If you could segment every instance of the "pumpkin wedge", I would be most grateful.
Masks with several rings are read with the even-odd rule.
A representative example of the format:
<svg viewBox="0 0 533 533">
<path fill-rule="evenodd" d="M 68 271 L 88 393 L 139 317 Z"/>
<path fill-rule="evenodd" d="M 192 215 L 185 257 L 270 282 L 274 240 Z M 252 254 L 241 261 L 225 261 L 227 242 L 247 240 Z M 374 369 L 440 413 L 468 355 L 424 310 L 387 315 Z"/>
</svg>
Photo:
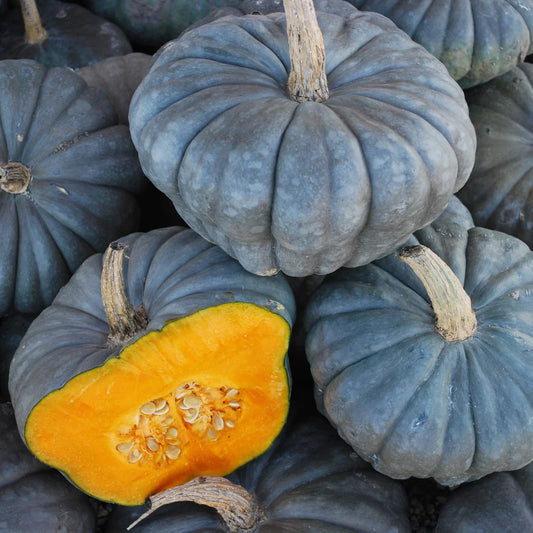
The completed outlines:
<svg viewBox="0 0 533 533">
<path fill-rule="evenodd" d="M 244 271 L 237 262 L 190 230 L 167 228 L 128 237 L 109 248 L 102 265 L 102 255 L 96 255 L 87 260 L 48 308 L 32 324 L 13 359 L 10 376 L 10 388 L 19 429 L 31 451 L 44 462 L 64 472 L 72 482 L 97 499 L 129 505 L 141 504 L 152 493 L 183 483 L 199 475 L 226 475 L 266 450 L 283 427 L 288 411 L 290 386 L 286 357 L 294 308 L 292 292 L 284 277 L 259 278 Z M 130 258 L 124 266 L 125 253 Z"/>
</svg>

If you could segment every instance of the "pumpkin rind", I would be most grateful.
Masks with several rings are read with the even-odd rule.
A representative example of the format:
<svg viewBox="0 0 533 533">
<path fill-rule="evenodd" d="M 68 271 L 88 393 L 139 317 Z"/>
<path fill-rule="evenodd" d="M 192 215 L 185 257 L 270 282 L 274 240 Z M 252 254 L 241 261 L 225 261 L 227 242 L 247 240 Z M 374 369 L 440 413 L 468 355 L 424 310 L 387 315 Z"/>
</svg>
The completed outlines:
<svg viewBox="0 0 533 533">
<path fill-rule="evenodd" d="M 533 64 L 523 63 L 505 74 L 467 92 L 467 100 L 478 141 L 475 164 L 471 176 L 465 186 L 458 192 L 458 196 L 470 210 L 477 225 L 505 232 L 522 240 L 533 248 L 533 158 L 530 147 L 533 142 Z"/>
<path fill-rule="evenodd" d="M 291 289 L 282 277 L 262 279 L 245 272 L 238 263 L 190 230 L 175 227 L 155 230 L 146 234 L 134 234 L 124 239 L 129 259 L 125 267 L 126 291 L 134 307 L 143 306 L 149 324 L 124 345 L 108 341 L 109 327 L 100 297 L 101 255 L 94 255 L 86 261 L 28 331 L 14 357 L 10 373 L 10 391 L 20 431 L 34 453 L 65 472 L 79 487 L 101 499 L 132 505 L 141 503 L 152 491 L 187 481 L 193 474 L 227 474 L 268 447 L 283 425 L 288 409 L 289 382 L 286 356 L 290 326 L 295 311 Z M 234 427 L 211 439 L 209 432 L 199 434 L 198 443 L 205 451 L 195 451 L 189 432 L 188 412 L 168 395 L 182 384 L 194 383 L 200 388 L 200 395 L 219 387 L 238 390 L 237 405 L 213 406 L 223 414 L 235 409 Z M 135 464 L 117 448 L 120 443 L 129 439 L 130 427 L 143 432 L 142 405 L 164 397 L 174 420 L 165 424 L 180 431 L 179 440 L 189 447 L 182 450 L 184 463 L 170 461 L 158 455 L 166 450 L 161 441 L 153 454 Z M 151 420 L 148 413 L 151 434 L 157 439 L 161 436 L 163 416 Z M 260 424 L 251 413 L 270 405 Z M 87 419 L 81 428 L 77 421 L 85 408 Z M 107 472 L 103 479 L 93 461 Z M 58 419 L 67 416 L 59 432 Z M 86 389 L 87 405 L 79 392 Z M 202 353 L 206 363 L 197 360 Z"/>
<path fill-rule="evenodd" d="M 416 233 L 410 244 L 417 241 L 430 247 L 446 261 L 464 285 L 477 318 L 477 329 L 471 337 L 463 341 L 446 342 L 435 330 L 433 310 L 421 282 L 395 254 L 358 269 L 343 269 L 327 278 L 313 296 L 306 311 L 307 340 L 306 349 L 315 382 L 317 401 L 321 409 L 353 448 L 379 471 L 396 478 L 432 477 L 442 484 L 452 486 L 498 471 L 520 468 L 533 459 L 531 399 L 533 395 L 531 369 L 532 341 L 533 254 L 525 243 L 505 234 L 477 227 L 466 229 L 462 222 L 440 221 Z"/>
<path fill-rule="evenodd" d="M 137 198 L 145 182 L 127 127 L 116 123 L 116 116 L 111 104 L 100 90 L 88 87 L 78 75 L 66 68 L 47 68 L 33 60 L 5 60 L 0 62 L 0 122 L 0 167 L 10 162 L 22 163 L 31 172 L 31 181 L 26 191 L 20 194 L 8 192 L 0 185 L 0 248 L 0 317 L 10 312 L 37 313 L 50 304 L 57 292 L 83 260 L 94 252 L 103 250 L 112 239 L 136 229 L 139 219 L 139 206 Z"/>
<path fill-rule="evenodd" d="M 0 525 L 4 531 L 22 532 L 35 530 L 36 526 L 43 531 L 66 531 L 74 533 L 93 533 L 96 529 L 96 514 L 88 497 L 71 485 L 57 472 L 44 465 L 29 453 L 18 433 L 11 404 L 5 402 L 0 405 L 0 429 L 2 437 L 2 446 L 0 446 Z"/>
<path fill-rule="evenodd" d="M 404 491 L 400 484 L 374 471 L 363 461 L 355 456 L 323 419 L 311 411 L 291 407 L 292 414 L 283 432 L 267 452 L 227 478 L 255 496 L 264 513 L 264 519 L 253 529 L 254 533 L 287 533 L 291 532 L 336 533 L 382 531 L 410 532 L 407 514 L 407 502 Z M 134 527 L 141 533 L 194 533 L 207 532 L 218 533 L 227 530 L 214 512 L 206 507 L 187 503 L 180 503 L 158 509 L 155 513 Z M 128 508 L 116 506 L 106 526 L 107 533 L 121 533 L 145 508 Z"/>
<path fill-rule="evenodd" d="M 508 71 L 525 59 L 526 55 L 533 52 L 533 1 L 511 0 L 464 0 L 458 1 L 426 0 L 414 3 L 409 0 L 349 0 L 353 5 L 362 10 L 380 13 L 390 18 L 393 22 L 445 64 L 451 75 L 462 87 L 467 88 L 483 83 Z"/>
<path fill-rule="evenodd" d="M 254 274 L 267 275 L 280 270 L 291 276 L 328 273 L 344 265 L 354 267 L 389 253 L 414 231 L 440 215 L 453 192 L 464 184 L 472 167 L 475 136 L 467 115 L 462 92 L 437 60 L 409 39 L 388 20 L 376 14 L 357 12 L 348 19 L 329 13 L 317 13 L 324 37 L 330 98 L 323 103 L 295 103 L 284 93 L 290 66 L 284 14 L 225 17 L 190 31 L 161 49 L 133 97 L 130 109 L 130 129 L 145 173 L 172 201 L 187 224 L 207 239 L 216 243 Z"/>
</svg>

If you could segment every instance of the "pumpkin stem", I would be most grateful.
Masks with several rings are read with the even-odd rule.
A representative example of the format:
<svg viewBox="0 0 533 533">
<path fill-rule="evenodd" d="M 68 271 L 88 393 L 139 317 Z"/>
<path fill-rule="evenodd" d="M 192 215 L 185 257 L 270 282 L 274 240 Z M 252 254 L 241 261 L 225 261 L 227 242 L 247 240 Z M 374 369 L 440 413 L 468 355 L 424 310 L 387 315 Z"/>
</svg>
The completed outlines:
<svg viewBox="0 0 533 533">
<path fill-rule="evenodd" d="M 12 194 L 22 194 L 27 190 L 32 178 L 29 168 L 20 162 L 10 161 L 6 163 L 0 163 L 0 189 Z"/>
<path fill-rule="evenodd" d="M 143 308 L 135 310 L 125 291 L 123 272 L 123 264 L 124 252 L 127 245 L 117 242 L 113 242 L 108 247 L 105 254 L 101 278 L 101 292 L 103 304 L 110 330 L 109 339 L 112 343 L 122 344 L 147 326 L 147 318 Z"/>
<path fill-rule="evenodd" d="M 128 531 L 161 506 L 174 502 L 189 501 L 215 508 L 224 520 L 226 526 L 231 533 L 252 533 L 256 528 L 260 521 L 264 519 L 264 514 L 255 497 L 249 493 L 242 487 L 233 483 L 222 477 L 210 476 L 198 477 L 183 485 L 171 488 L 149 497 L 150 508 L 127 528 Z"/>
<path fill-rule="evenodd" d="M 460 281 L 452 270 L 440 257 L 427 247 L 422 245 L 417 245 L 403 248 L 399 254 L 399 258 L 411 268 L 424 285 L 428 293 L 436 317 L 435 330 L 448 342 L 467 339 L 475 332 L 477 325 L 477 319 L 472 307 L 470 298 L 464 289 Z"/>
<path fill-rule="evenodd" d="M 42 25 L 40 16 L 36 4 L 35 0 L 20 0 L 20 4 L 25 28 L 25 42 L 28 44 L 39 44 L 46 40 L 47 36 L 47 32 Z"/>
<path fill-rule="evenodd" d="M 287 87 L 289 97 L 293 100 L 299 102 L 309 101 L 322 102 L 328 99 L 329 93 L 325 68 L 325 51 L 323 37 L 317 21 L 313 0 L 283 0 L 287 23 L 287 31 L 291 64 L 291 71 L 289 75 Z"/>
</svg>

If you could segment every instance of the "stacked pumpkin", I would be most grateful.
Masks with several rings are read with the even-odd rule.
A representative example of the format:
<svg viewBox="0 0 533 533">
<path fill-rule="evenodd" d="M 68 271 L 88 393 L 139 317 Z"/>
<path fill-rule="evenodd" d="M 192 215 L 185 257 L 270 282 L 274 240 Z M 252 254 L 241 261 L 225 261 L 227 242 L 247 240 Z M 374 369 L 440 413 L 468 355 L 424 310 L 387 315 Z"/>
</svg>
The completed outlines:
<svg viewBox="0 0 533 533">
<path fill-rule="evenodd" d="M 116 235 L 98 233 L 98 252 L 118 236 L 122 237 L 77 267 L 88 254 L 78 239 L 64 276 L 53 286 L 41 276 L 38 285 L 48 291 L 32 308 L 21 284 L 7 284 L 4 314 L 41 311 L 20 343 L 10 370 L 10 392 L 21 436 L 32 452 L 96 499 L 133 506 L 151 497 L 153 509 L 166 502 L 189 500 L 215 507 L 231 531 L 355 530 L 380 523 L 384 529 L 408 530 L 403 488 L 390 478 L 429 477 L 451 487 L 497 471 L 518 469 L 533 460 L 531 414 L 521 406 L 532 404 L 530 378 L 533 260 L 529 247 L 513 237 L 478 227 L 453 195 L 465 186 L 474 165 L 476 137 L 463 92 L 442 63 L 383 16 L 329 0 L 315 18 L 311 0 L 285 1 L 285 13 L 231 15 L 191 28 L 159 50 L 131 101 L 129 127 L 144 173 L 167 196 L 190 229 L 174 226 L 139 234 L 123 227 Z M 20 113 L 2 124 L 13 125 L 0 176 L 7 212 L 22 212 L 28 200 L 39 199 L 40 166 L 34 153 L 43 154 L 48 165 L 65 153 L 77 159 L 101 121 L 75 135 L 47 124 L 48 136 L 24 150 L 16 143 L 35 139 L 30 126 L 21 129 Z M 330 435 L 322 422 L 286 420 L 290 404 L 289 339 L 297 315 L 294 296 L 285 274 L 299 279 L 312 275 L 326 278 L 300 310 L 318 407 L 350 447 Z M 177 513 L 163 510 L 136 527 L 143 531 L 183 528 L 221 528 L 216 516 L 182 504 Z M 0 63 L 17 80 L 19 67 L 39 81 L 74 76 L 84 95 L 90 91 L 77 75 L 16 60 Z M 62 167 L 42 174 L 47 190 L 70 198 L 77 190 Z M 99 201 L 120 211 L 116 184 L 143 181 L 117 171 Z M 66 255 L 66 234 L 41 214 L 39 221 Z M 363 479 L 374 487 L 368 505 L 352 509 Z M 109 526 L 122 528 L 142 512 L 117 511 Z M 12 260 L 5 270 L 10 280 L 29 277 Z M 5 250 L 16 245 L 13 232 L 5 234 Z M 50 260 L 45 269 L 38 264 L 31 271 L 58 272 Z M 257 12 L 254 2 L 243 3 L 244 12 Z M 55 219 L 67 219 L 64 202 Z M 352 449 L 374 468 L 349 455 Z M 227 481 L 222 478 L 248 462 Z"/>
</svg>

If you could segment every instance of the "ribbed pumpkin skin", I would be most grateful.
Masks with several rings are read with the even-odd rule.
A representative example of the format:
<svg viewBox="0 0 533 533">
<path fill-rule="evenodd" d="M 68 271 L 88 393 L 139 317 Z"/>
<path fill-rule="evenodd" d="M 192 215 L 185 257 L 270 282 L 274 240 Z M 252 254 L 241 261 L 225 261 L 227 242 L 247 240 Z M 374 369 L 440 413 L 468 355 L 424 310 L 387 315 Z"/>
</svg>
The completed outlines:
<svg viewBox="0 0 533 533">
<path fill-rule="evenodd" d="M 2 437 L 2 444 L 0 448 L 0 530 L 7 532 L 27 532 L 31 531 L 81 533 L 93 533 L 96 529 L 96 513 L 90 503 L 89 498 L 67 482 L 59 473 L 45 466 L 32 456 L 24 445 L 17 430 L 11 404 L 7 403 L 0 403 L 0 430 Z"/>
<path fill-rule="evenodd" d="M 142 336 L 151 331 L 162 329 L 168 321 L 189 315 L 201 309 L 225 303 L 245 301 L 264 307 L 283 317 L 291 324 L 294 316 L 294 299 L 289 285 L 283 277 L 259 279 L 243 270 L 241 266 L 218 248 L 205 241 L 190 229 L 172 227 L 129 235 L 120 241 L 128 245 L 127 251 L 129 259 L 125 267 L 126 293 L 136 309 L 142 304 L 148 317 L 148 326 L 134 338 Z M 122 347 L 108 343 L 109 327 L 104 311 L 100 291 L 100 279 L 102 268 L 102 254 L 95 254 L 85 261 L 59 293 L 52 304 L 31 325 L 13 359 L 10 371 L 9 388 L 20 432 L 23 436 L 27 417 L 35 404 L 51 392 L 60 388 L 75 376 L 104 364 L 107 359 L 118 356 Z"/>
<path fill-rule="evenodd" d="M 436 529 L 436 533 L 479 533 L 533 531 L 533 463 L 523 468 L 515 471 L 495 473 L 471 484 L 464 485 L 453 492 L 441 510 Z"/>
<path fill-rule="evenodd" d="M 118 26 L 78 5 L 54 0 L 38 1 L 38 7 L 42 23 L 48 34 L 47 39 L 40 44 L 29 44 L 24 41 L 24 24 L 18 7 L 10 10 L 0 23 L 0 59 L 34 59 L 49 67 L 55 66 L 77 68 L 93 64 L 107 57 L 132 53 L 131 44 L 124 33 Z"/>
<path fill-rule="evenodd" d="M 0 316 L 12 311 L 37 313 L 50 304 L 59 289 L 85 258 L 97 251 L 103 251 L 109 242 L 118 236 L 136 230 L 139 217 L 139 206 L 136 198 L 146 181 L 126 126 L 116 124 L 116 116 L 112 106 L 101 91 L 89 88 L 77 74 L 66 68 L 47 68 L 32 60 L 5 60 L 0 63 L 0 122 L 0 163 L 15 161 L 30 167 L 33 178 L 26 192 L 19 194 L 7 192 L 0 187 L 0 250 Z"/>
<path fill-rule="evenodd" d="M 531 408 L 533 401 L 533 254 L 526 244 L 511 236 L 478 227 L 467 229 L 466 218 L 456 224 L 447 213 L 446 218 L 416 233 L 410 244 L 419 242 L 428 246 L 445 260 L 462 282 L 477 317 L 477 329 L 471 337 L 463 341 L 446 342 L 434 329 L 434 314 L 424 287 L 408 267 L 394 254 L 367 266 L 355 269 L 343 269 L 327 278 L 313 296 L 306 311 L 307 353 L 314 379 L 318 405 L 347 442 L 379 471 L 396 478 L 432 477 L 444 485 L 454 485 L 495 472 L 520 468 L 533 459 L 533 416 Z"/>
<path fill-rule="evenodd" d="M 112 21 L 122 28 L 134 44 L 154 51 L 168 41 L 175 38 L 189 26 L 208 14 L 211 9 L 224 6 L 235 6 L 239 5 L 239 0 L 83 0 L 83 4 L 92 11 L 107 19 Z"/>
<path fill-rule="evenodd" d="M 451 195 L 465 183 L 473 164 L 475 138 L 462 93 L 440 62 L 397 30 L 389 20 L 376 14 L 356 12 L 349 20 L 330 13 L 317 13 L 324 36 L 330 97 L 325 103 L 308 102 L 297 104 L 284 92 L 290 66 L 284 14 L 225 17 L 187 32 L 160 50 L 151 68 L 134 95 L 130 108 L 130 129 L 145 173 L 173 202 L 184 221 L 207 239 L 216 243 L 254 274 L 267 275 L 280 270 L 291 276 L 328 273 L 344 265 L 357 267 L 390 252 L 413 232 L 440 215 Z"/>
<path fill-rule="evenodd" d="M 453 77 L 465 88 L 480 84 L 506 72 L 525 59 L 525 56 L 533 51 L 533 2 L 529 0 L 426 0 L 415 2 L 408 0 L 347 0 L 359 9 L 381 13 L 391 19 L 399 27 L 444 63 Z"/>
<path fill-rule="evenodd" d="M 283 432 L 267 452 L 227 478 L 240 485 L 255 496 L 265 512 L 266 518 L 254 529 L 254 533 L 334 533 L 409 532 L 407 501 L 404 491 L 400 484 L 374 471 L 363 461 L 356 457 L 322 417 L 313 414 L 295 413 L 295 408 Z M 141 533 L 222 533 L 227 531 L 215 512 L 204 506 L 182 503 L 163 507 L 134 527 Z M 145 507 L 116 507 L 106 526 L 106 533 L 123 533 L 131 522 L 138 517 Z"/>
<path fill-rule="evenodd" d="M 533 64 L 523 63 L 506 74 L 466 92 L 471 118 L 475 127 L 478 141 L 475 164 L 470 179 L 458 195 L 470 210 L 474 219 L 478 225 L 502 231 L 514 235 L 533 247 L 533 155 L 530 148 L 533 141 Z"/>
</svg>

